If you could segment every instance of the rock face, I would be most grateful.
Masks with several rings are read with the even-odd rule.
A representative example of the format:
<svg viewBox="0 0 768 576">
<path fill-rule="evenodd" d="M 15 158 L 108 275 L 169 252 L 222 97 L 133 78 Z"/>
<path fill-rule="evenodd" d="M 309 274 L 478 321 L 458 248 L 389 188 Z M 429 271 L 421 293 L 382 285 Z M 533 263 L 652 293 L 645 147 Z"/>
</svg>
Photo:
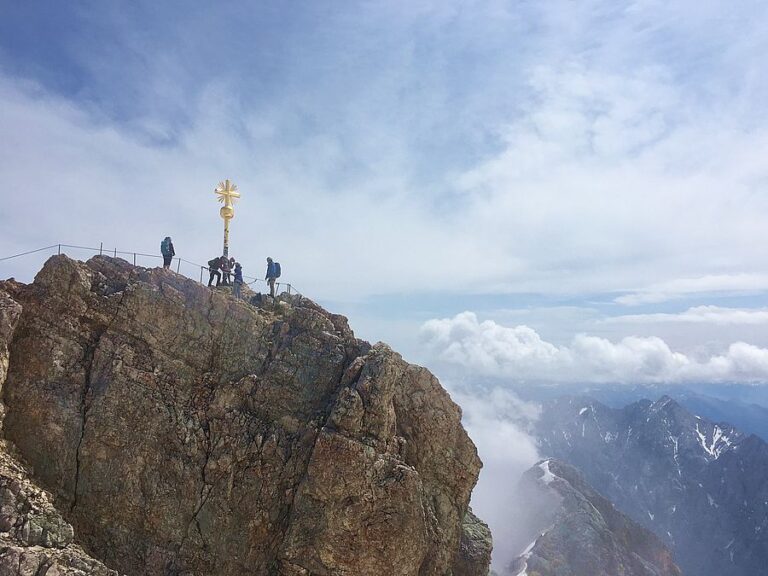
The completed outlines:
<svg viewBox="0 0 768 576">
<path fill-rule="evenodd" d="M 750 576 L 764 572 L 768 559 L 768 445 L 757 436 L 744 434 L 728 424 L 712 422 L 691 413 L 668 396 L 653 402 L 645 400 L 631 404 L 622 409 L 613 409 L 588 398 L 563 398 L 544 403 L 541 417 L 536 425 L 542 453 L 566 461 L 582 470 L 592 486 L 634 520 L 652 531 L 674 550 L 677 561 L 686 574 L 702 576 Z"/>
<path fill-rule="evenodd" d="M 84 548 L 107 565 L 129 575 L 231 575 L 240 574 L 329 575 L 442 575 L 451 573 L 462 533 L 462 523 L 481 463 L 460 422 L 460 411 L 428 370 L 408 364 L 383 344 L 373 346 L 355 338 L 343 317 L 329 314 L 307 299 L 291 296 L 266 309 L 256 308 L 166 270 L 135 268 L 120 260 L 97 256 L 85 264 L 60 256 L 49 260 L 31 285 L 0 284 L 22 310 L 10 347 L 10 362 L 3 395 L 7 409 L 5 432 L 54 498 Z"/>
<path fill-rule="evenodd" d="M 29 478 L 30 472 L 11 455 L 12 447 L 0 439 L 0 576 L 79 576 L 87 574 L 95 576 L 117 576 L 116 572 L 109 570 L 99 562 L 91 558 L 73 543 L 73 528 L 61 516 L 52 505 L 50 495 L 34 484 Z M 8 366 L 8 346 L 11 340 L 21 312 L 21 307 L 6 294 L 0 291 L 0 387 L 5 380 Z M 0 425 L 2 422 L 2 411 L 0 411 Z"/>
<path fill-rule="evenodd" d="M 682 576 L 679 568 L 674 564 L 671 554 L 654 534 L 638 525 L 616 510 L 610 502 L 595 492 L 576 469 L 556 460 L 544 460 L 524 474 L 519 489 L 526 494 L 528 502 L 536 502 L 539 509 L 535 515 L 541 531 L 539 535 L 510 568 L 509 574 L 521 576 Z"/>
<path fill-rule="evenodd" d="M 21 306 L 5 293 L 0 290 L 0 391 L 2 391 L 2 386 L 6 379 L 9 363 L 9 352 L 8 348 L 15 330 L 21 311 Z M 0 427 L 5 413 L 5 408 L 0 400 Z"/>
<path fill-rule="evenodd" d="M 63 519 L 51 502 L 50 496 L 31 481 L 29 471 L 9 454 L 9 448 L 5 442 L 0 442 L 0 576 L 118 576 L 117 572 L 107 568 L 100 562 L 90 557 L 78 546 L 74 544 L 74 532 L 72 526 Z"/>
</svg>

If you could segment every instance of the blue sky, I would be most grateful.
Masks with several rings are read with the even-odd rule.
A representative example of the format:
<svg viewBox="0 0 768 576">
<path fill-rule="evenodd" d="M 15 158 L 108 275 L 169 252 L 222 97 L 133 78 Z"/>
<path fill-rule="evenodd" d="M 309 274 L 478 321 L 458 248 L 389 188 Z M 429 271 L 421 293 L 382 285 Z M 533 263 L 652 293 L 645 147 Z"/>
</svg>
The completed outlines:
<svg viewBox="0 0 768 576">
<path fill-rule="evenodd" d="M 281 261 L 287 280 L 334 311 L 345 313 L 363 338 L 388 341 L 409 358 L 446 373 L 457 370 L 504 378 L 604 381 L 768 381 L 768 245 L 763 241 L 768 205 L 768 7 L 764 2 L 556 1 L 551 2 L 443 1 L 436 2 L 0 2 L 0 180 L 3 184 L 0 241 L 2 255 L 59 242 L 155 252 L 160 239 L 170 233 L 181 256 L 203 263 L 219 251 L 221 226 L 212 190 L 222 178 L 233 178 L 243 193 L 232 228 L 233 252 L 250 274 L 260 275 L 267 254 Z M 30 279 L 44 258 L 0 262 L 0 275 Z"/>
</svg>

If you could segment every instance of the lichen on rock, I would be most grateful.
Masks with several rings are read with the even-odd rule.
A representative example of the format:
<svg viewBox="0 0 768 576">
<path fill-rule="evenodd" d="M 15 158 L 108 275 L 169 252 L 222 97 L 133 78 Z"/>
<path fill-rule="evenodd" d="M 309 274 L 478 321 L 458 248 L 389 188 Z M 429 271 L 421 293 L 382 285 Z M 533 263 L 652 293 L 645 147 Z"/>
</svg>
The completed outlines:
<svg viewBox="0 0 768 576">
<path fill-rule="evenodd" d="M 462 523 L 462 534 L 459 548 L 454 563 L 452 576 L 488 576 L 493 546 L 492 534 L 488 526 L 473 513 L 471 509 L 466 513 Z"/>
</svg>

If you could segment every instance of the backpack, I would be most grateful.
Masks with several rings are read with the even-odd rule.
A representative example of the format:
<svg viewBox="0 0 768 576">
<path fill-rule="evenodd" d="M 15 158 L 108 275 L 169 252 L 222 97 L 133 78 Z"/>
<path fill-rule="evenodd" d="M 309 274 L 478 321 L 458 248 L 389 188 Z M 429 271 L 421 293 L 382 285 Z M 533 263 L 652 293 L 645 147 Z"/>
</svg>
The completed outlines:
<svg viewBox="0 0 768 576">
<path fill-rule="evenodd" d="M 209 269 L 213 270 L 217 270 L 221 267 L 220 266 L 221 263 L 219 258 L 215 258 L 213 259 L 208 261 L 208 263 Z"/>
<path fill-rule="evenodd" d="M 170 239 L 171 238 L 167 237 L 161 242 L 160 249 L 161 247 L 161 252 L 163 256 L 167 256 L 170 255 Z"/>
<path fill-rule="evenodd" d="M 279 262 L 274 262 L 274 266 L 275 278 L 279 278 L 281 275 L 281 267 Z"/>
</svg>

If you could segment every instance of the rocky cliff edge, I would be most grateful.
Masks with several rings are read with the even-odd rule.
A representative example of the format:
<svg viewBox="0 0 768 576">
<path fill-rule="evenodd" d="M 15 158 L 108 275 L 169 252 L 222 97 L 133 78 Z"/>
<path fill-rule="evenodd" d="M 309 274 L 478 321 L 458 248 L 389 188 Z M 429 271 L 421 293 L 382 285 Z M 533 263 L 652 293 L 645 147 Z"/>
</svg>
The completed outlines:
<svg viewBox="0 0 768 576">
<path fill-rule="evenodd" d="M 408 364 L 384 344 L 371 345 L 354 337 L 344 317 L 328 313 L 305 297 L 286 297 L 265 309 L 255 307 L 166 270 L 135 268 L 121 260 L 100 256 L 83 263 L 59 256 L 49 259 L 32 284 L 0 283 L 0 378 L 5 406 L 4 433 L 45 490 L 33 486 L 57 521 L 74 528 L 74 537 L 35 545 L 72 548 L 85 562 L 82 574 L 110 574 L 102 564 L 129 575 L 232 575 L 236 574 L 457 576 L 488 571 L 465 554 L 474 535 L 461 525 L 481 465 L 474 446 L 460 423 L 460 410 L 428 370 Z M 28 482 L 30 471 L 1 449 L 20 481 Z M 14 552 L 0 546 L 0 562 Z M 98 561 L 88 558 L 75 541 Z"/>
</svg>

